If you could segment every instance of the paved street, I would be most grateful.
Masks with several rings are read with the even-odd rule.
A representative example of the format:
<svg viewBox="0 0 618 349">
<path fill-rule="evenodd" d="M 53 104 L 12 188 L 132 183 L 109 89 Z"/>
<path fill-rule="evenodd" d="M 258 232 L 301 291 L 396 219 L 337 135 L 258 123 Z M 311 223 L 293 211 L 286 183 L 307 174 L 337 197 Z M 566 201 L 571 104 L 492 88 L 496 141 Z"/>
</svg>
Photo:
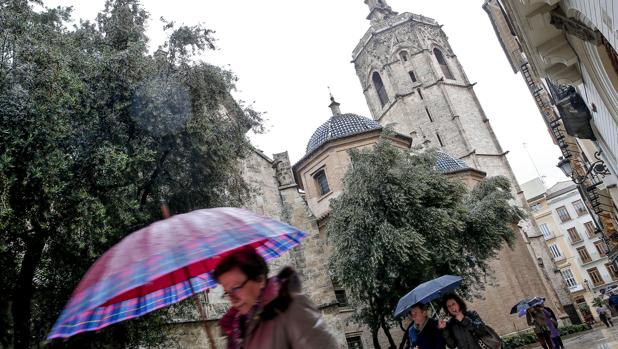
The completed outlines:
<svg viewBox="0 0 618 349">
<path fill-rule="evenodd" d="M 568 339 L 564 341 L 565 348 L 572 349 L 611 349 L 615 348 L 618 349 L 618 325 L 609 329 L 604 326 L 595 328 L 594 330 Z M 536 349 L 541 347 L 535 347 Z"/>
</svg>

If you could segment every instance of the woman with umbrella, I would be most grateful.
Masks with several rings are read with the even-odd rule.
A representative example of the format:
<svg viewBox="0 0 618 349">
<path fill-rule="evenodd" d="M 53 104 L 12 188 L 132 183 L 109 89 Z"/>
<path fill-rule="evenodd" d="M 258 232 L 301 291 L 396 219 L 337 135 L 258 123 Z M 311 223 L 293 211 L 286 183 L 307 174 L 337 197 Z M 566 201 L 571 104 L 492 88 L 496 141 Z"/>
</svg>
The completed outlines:
<svg viewBox="0 0 618 349">
<path fill-rule="evenodd" d="M 290 268 L 284 268 L 277 277 L 267 279 L 268 267 L 264 259 L 252 248 L 248 247 L 236 251 L 223 258 L 214 271 L 213 277 L 221 284 L 230 303 L 231 307 L 220 322 L 222 329 L 228 338 L 228 349 L 262 349 L 293 348 L 323 349 L 338 348 L 336 341 L 328 331 L 319 311 L 309 299 L 300 293 L 300 285 L 296 273 Z"/>
<path fill-rule="evenodd" d="M 501 341 L 498 335 L 488 326 L 483 322 L 477 312 L 467 310 L 466 304 L 462 298 L 454 294 L 443 296 L 443 307 L 445 312 L 452 317 L 448 322 L 440 321 L 439 328 L 444 329 L 444 334 L 447 346 L 450 348 L 467 349 L 481 349 L 488 348 L 492 349 L 501 347 Z"/>
</svg>

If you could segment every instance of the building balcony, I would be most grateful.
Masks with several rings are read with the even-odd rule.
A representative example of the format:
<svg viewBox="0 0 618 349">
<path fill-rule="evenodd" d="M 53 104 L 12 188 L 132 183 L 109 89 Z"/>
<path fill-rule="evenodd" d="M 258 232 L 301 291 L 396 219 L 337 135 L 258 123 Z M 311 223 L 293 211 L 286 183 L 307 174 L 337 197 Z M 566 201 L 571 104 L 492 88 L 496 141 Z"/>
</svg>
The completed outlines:
<svg viewBox="0 0 618 349">
<path fill-rule="evenodd" d="M 575 293 L 586 290 L 585 289 L 584 286 L 580 284 L 576 284 L 576 285 L 569 287 L 568 288 L 570 292 L 571 293 Z"/>
</svg>

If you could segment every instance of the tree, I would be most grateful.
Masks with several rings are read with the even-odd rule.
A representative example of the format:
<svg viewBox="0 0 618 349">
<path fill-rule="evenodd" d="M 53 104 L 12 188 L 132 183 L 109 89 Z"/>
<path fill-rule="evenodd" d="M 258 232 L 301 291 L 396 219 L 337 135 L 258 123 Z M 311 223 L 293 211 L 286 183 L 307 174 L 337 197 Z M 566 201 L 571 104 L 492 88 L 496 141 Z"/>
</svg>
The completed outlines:
<svg viewBox="0 0 618 349">
<path fill-rule="evenodd" d="M 452 180 L 435 170 L 435 153 L 429 152 L 417 155 L 394 147 L 385 139 L 381 139 L 373 149 L 350 150 L 351 165 L 344 179 L 344 192 L 330 203 L 332 208 L 327 226 L 327 232 L 332 250 L 330 261 L 334 278 L 350 292 L 350 297 L 356 308 L 354 319 L 365 324 L 371 329 L 375 348 L 379 348 L 378 333 L 382 328 L 392 348 L 396 347 L 389 330 L 392 323 L 392 313 L 400 297 L 422 282 L 446 274 L 455 274 L 464 277 L 462 292 L 468 297 L 481 287 L 488 272 L 487 264 L 505 243 L 511 242 L 515 238 L 511 227 L 522 218 L 523 212 L 510 202 L 512 197 L 508 180 L 502 177 L 492 177 L 480 182 L 469 193 L 461 181 Z"/>
<path fill-rule="evenodd" d="M 230 95 L 236 79 L 232 73 L 197 60 L 195 56 L 215 47 L 211 31 L 200 26 L 177 26 L 173 23 L 164 23 L 170 38 L 153 53 L 149 55 L 145 30 L 148 15 L 137 0 L 109 0 L 95 22 L 82 22 L 70 30 L 66 26 L 71 11 L 65 8 L 34 10 L 42 1 L 0 0 L 0 183 L 0 347 L 30 348 L 55 346 L 44 339 L 77 283 L 97 257 L 127 234 L 161 218 L 158 205 L 165 199 L 173 212 L 180 213 L 199 208 L 240 204 L 251 191 L 240 175 L 239 161 L 250 149 L 245 133 L 250 129 L 261 130 L 260 114 L 235 102 Z M 60 345 L 75 348 L 133 347 L 164 341 L 160 326 L 165 320 L 166 312 L 158 312 L 145 318 L 120 324 L 98 332 L 78 336 Z"/>
</svg>

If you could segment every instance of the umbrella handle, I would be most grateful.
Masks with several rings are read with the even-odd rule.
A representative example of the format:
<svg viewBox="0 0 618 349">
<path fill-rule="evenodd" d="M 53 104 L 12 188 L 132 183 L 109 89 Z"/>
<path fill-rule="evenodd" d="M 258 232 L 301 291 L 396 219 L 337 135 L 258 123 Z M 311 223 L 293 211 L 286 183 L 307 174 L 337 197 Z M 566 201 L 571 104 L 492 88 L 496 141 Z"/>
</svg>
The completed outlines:
<svg viewBox="0 0 618 349">
<path fill-rule="evenodd" d="M 200 315 L 200 319 L 204 319 L 204 326 L 208 339 L 211 348 L 216 349 L 215 341 L 210 326 L 209 328 L 205 309 L 204 308 L 202 303 L 199 298 L 199 294 L 194 294 L 193 297 L 192 297 Z M 210 292 L 206 289 L 206 293 Z"/>
</svg>

